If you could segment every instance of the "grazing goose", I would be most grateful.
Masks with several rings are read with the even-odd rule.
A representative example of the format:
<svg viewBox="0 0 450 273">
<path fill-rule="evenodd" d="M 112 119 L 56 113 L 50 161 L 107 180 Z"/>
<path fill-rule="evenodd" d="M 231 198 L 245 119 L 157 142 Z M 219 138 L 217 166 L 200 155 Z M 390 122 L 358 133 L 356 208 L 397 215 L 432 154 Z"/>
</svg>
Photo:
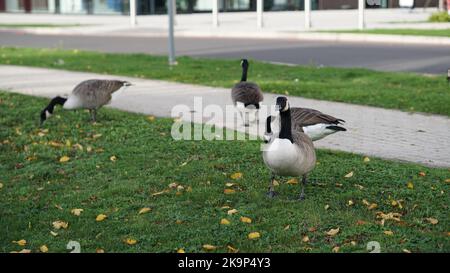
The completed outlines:
<svg viewBox="0 0 450 273">
<path fill-rule="evenodd" d="M 79 109 L 89 109 L 93 121 L 96 122 L 96 111 L 103 106 L 109 103 L 113 97 L 117 95 L 119 90 L 123 91 L 127 87 L 131 85 L 129 82 L 116 80 L 98 80 L 96 79 L 84 81 L 77 85 L 67 99 L 59 96 L 52 99 L 48 106 L 42 111 L 40 116 L 41 126 L 53 113 L 55 105 L 62 105 L 64 109 L 72 110 Z"/>
<path fill-rule="evenodd" d="M 257 112 L 260 107 L 260 104 L 263 100 L 263 94 L 261 90 L 257 84 L 251 82 L 247 82 L 247 75 L 249 64 L 248 59 L 242 59 L 241 62 L 242 70 L 242 74 L 241 81 L 234 86 L 231 92 L 232 99 L 233 103 L 238 109 L 244 122 L 244 126 L 249 126 L 249 120 L 243 116 L 248 112 L 249 113 L 254 112 L 254 121 L 257 121 Z"/>
<path fill-rule="evenodd" d="M 276 175 L 281 176 L 302 176 L 302 187 L 299 199 L 302 200 L 305 198 L 304 187 L 307 182 L 307 174 L 314 169 L 316 162 L 316 157 L 313 142 L 307 135 L 300 130 L 293 130 L 291 127 L 291 110 L 286 97 L 278 97 L 276 104 L 277 110 L 280 111 L 280 131 L 278 136 L 272 135 L 271 128 L 271 116 L 266 121 L 267 130 L 266 135 L 269 142 L 266 146 L 263 152 L 263 157 L 265 165 L 271 170 L 272 174 L 271 180 L 269 186 L 268 196 L 272 198 L 275 196 L 273 182 Z"/>
</svg>

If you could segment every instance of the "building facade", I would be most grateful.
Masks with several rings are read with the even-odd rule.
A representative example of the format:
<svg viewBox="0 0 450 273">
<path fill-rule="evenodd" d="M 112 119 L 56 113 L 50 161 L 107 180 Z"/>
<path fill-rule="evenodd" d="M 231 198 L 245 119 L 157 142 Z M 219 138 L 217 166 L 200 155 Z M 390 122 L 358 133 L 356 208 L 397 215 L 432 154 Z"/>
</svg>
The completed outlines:
<svg viewBox="0 0 450 273">
<path fill-rule="evenodd" d="M 37 13 L 88 14 L 129 14 L 129 0 L 0 0 L 0 12 Z M 178 13 L 210 12 L 212 8 L 212 0 L 176 0 Z M 302 10 L 304 7 L 304 0 L 264 0 L 264 10 L 269 11 L 294 10 Z M 219 0 L 220 12 L 243 11 L 252 11 L 256 10 L 256 0 Z M 167 12 L 166 5 L 167 0 L 137 0 L 137 14 L 162 14 Z M 312 0 L 312 9 L 353 9 L 357 8 L 358 0 Z M 423 6 L 436 7 L 438 4 L 438 0 L 415 0 L 416 7 L 425 7 Z M 381 7 L 376 8 L 394 8 L 399 7 L 399 0 L 381 0 Z M 366 6 L 369 8 L 375 8 L 372 6 Z"/>
</svg>

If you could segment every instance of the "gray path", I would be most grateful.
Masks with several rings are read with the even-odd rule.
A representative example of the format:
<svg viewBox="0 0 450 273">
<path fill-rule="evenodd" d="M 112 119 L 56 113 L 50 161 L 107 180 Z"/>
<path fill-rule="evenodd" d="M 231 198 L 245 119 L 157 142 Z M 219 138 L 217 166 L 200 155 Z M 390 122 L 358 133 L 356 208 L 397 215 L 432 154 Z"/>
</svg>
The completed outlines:
<svg viewBox="0 0 450 273">
<path fill-rule="evenodd" d="M 347 121 L 348 132 L 335 134 L 317 142 L 318 147 L 351 152 L 372 156 L 415 162 L 433 166 L 450 167 L 450 118 L 439 116 L 406 113 L 399 111 L 347 104 L 291 97 L 291 105 L 309 107 L 314 108 L 339 117 Z M 171 116 L 171 110 L 175 105 L 184 104 L 190 107 L 186 112 L 193 108 L 194 97 L 203 97 L 203 107 L 214 104 L 222 108 L 232 103 L 228 89 L 182 84 L 160 81 L 101 75 L 97 74 L 44 69 L 9 66 L 0 66 L 0 89 L 32 95 L 49 97 L 68 94 L 75 85 L 83 80 L 91 78 L 116 78 L 127 79 L 136 85 L 121 95 L 120 99 L 112 103 L 111 107 L 129 111 L 167 117 Z M 272 104 L 276 96 L 268 93 L 265 97 L 265 104 Z M 233 128 L 233 122 L 216 121 L 215 124 Z M 201 117 L 193 120 L 206 122 L 205 118 Z M 250 133 L 256 133 L 257 128 L 253 128 Z M 264 129 L 261 125 L 259 133 Z M 242 131 L 243 127 L 236 128 Z"/>
<path fill-rule="evenodd" d="M 238 59 L 245 57 L 266 61 L 308 65 L 320 65 L 338 67 L 361 67 L 385 71 L 403 71 L 434 74 L 445 74 L 450 66 L 450 51 L 448 46 L 391 44 L 347 42 L 311 41 L 272 39 L 193 38 L 176 38 L 177 55 L 228 58 Z M 81 49 L 108 52 L 145 53 L 163 55 L 167 55 L 167 39 L 163 37 L 144 37 L 96 36 L 40 35 L 26 34 L 19 31 L 11 32 L 0 31 L 0 46 L 19 46 L 23 47 Z"/>
</svg>

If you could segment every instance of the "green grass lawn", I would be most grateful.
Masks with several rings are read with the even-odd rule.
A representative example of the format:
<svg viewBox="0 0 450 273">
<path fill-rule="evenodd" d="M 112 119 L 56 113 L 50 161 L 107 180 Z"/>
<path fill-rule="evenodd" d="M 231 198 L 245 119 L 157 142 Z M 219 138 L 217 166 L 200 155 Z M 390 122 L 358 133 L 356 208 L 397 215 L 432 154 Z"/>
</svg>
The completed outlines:
<svg viewBox="0 0 450 273">
<path fill-rule="evenodd" d="M 309 178 L 315 183 L 307 186 L 305 202 L 291 200 L 299 195 L 299 186 L 286 183 L 287 179 L 281 179 L 277 190 L 281 195 L 271 201 L 265 196 L 270 172 L 264 166 L 259 149 L 260 141 L 173 141 L 170 135 L 172 119 L 149 120 L 146 116 L 107 109 L 100 110 L 98 124 L 91 124 L 85 111 L 69 112 L 58 109 L 41 130 L 37 127 L 39 112 L 49 100 L 21 95 L 0 92 L 0 241 L 0 252 L 19 251 L 24 248 L 37 252 L 42 245 L 46 245 L 50 252 L 67 252 L 66 245 L 71 240 L 80 242 L 82 252 L 95 252 L 98 248 L 108 252 L 174 252 L 181 248 L 188 252 L 202 252 L 204 243 L 218 247 L 212 251 L 227 252 L 230 246 L 242 252 L 330 252 L 338 247 L 340 252 L 365 252 L 368 241 L 379 241 L 382 252 L 450 252 L 448 207 L 450 200 L 448 193 L 450 173 L 448 169 L 438 169 L 372 158 L 366 163 L 360 155 L 322 150 L 318 151 L 318 165 Z M 386 220 L 383 227 L 377 216 L 377 212 L 401 214 L 399 221 Z M 68 222 L 68 227 L 57 230 L 51 224 L 56 221 Z M 234 194 L 223 194 L 227 183 L 234 183 Z M 261 238 L 251 241 L 246 237 L 252 232 L 260 232 Z M 84 209 L 80 216 L 71 215 L 71 209 Z M 177 183 L 185 189 L 169 189 L 170 183 Z M 241 216 L 252 218 L 252 223 L 239 222 Z M 329 230 L 340 228 L 335 236 L 325 235 Z M 243 178 L 232 180 L 231 175 L 239 171 Z M 96 217 L 102 213 L 108 217 L 103 221 L 97 222 Z M 139 215 L 139 211 L 147 206 L 151 212 Z M 221 219 L 229 219 L 230 225 L 220 225 Z M 133 246 L 123 242 L 128 239 L 137 240 Z M 231 216 L 226 213 L 231 209 L 237 209 L 237 213 Z M 12 242 L 26 240 L 25 247 Z M 60 159 L 65 156 L 71 159 L 61 164 Z M 355 174 L 350 178 L 343 177 L 350 172 Z"/>
<path fill-rule="evenodd" d="M 66 27 L 73 27 L 82 26 L 79 24 L 40 24 L 36 23 L 29 24 L 31 23 L 26 23 L 10 24 L 0 23 L 0 28 L 47 28 Z"/>
<path fill-rule="evenodd" d="M 444 76 L 431 77 L 408 73 L 379 72 L 365 69 L 324 68 L 312 66 L 285 66 L 252 61 L 249 73 L 249 80 L 257 82 L 265 92 L 280 93 L 325 100 L 344 102 L 388 108 L 439 114 L 450 116 L 450 88 Z M 32 66 L 120 75 L 206 85 L 210 86 L 231 88 L 240 78 L 241 70 L 238 60 L 224 60 L 183 57 L 178 58 L 178 67 L 168 67 L 166 57 L 140 54 L 110 54 L 70 50 L 48 49 L 8 48 L 2 47 L 0 51 L 0 64 L 8 64 Z"/>
<path fill-rule="evenodd" d="M 378 29 L 356 30 L 350 30 L 336 31 L 332 31 L 330 32 L 345 33 L 352 33 L 375 34 L 381 34 L 394 35 L 425 36 L 448 37 L 450 37 L 450 28 L 446 29 Z"/>
</svg>

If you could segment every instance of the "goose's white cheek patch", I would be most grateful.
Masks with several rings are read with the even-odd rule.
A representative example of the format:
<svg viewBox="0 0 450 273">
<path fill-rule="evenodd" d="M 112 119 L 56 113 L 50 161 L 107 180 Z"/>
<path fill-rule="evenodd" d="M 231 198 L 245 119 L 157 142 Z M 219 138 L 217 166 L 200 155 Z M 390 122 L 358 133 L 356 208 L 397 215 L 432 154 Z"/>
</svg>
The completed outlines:
<svg viewBox="0 0 450 273">
<path fill-rule="evenodd" d="M 48 118 L 52 116 L 52 115 L 47 109 L 45 112 L 46 118 Z"/>
</svg>

